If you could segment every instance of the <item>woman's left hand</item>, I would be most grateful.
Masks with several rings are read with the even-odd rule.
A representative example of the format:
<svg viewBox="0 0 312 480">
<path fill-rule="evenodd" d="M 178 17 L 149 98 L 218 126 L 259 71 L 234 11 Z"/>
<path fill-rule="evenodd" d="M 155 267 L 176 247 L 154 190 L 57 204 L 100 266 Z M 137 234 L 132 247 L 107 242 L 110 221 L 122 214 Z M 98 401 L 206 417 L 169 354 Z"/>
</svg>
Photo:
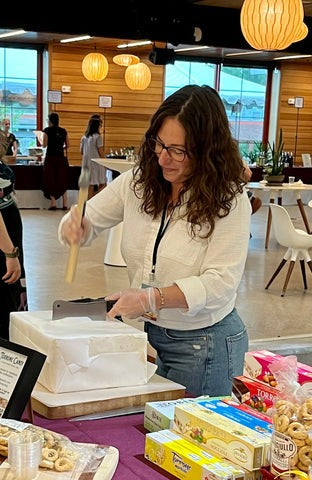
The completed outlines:
<svg viewBox="0 0 312 480">
<path fill-rule="evenodd" d="M 156 313 L 156 302 L 155 289 L 152 287 L 142 289 L 136 288 L 131 288 L 118 292 L 112 294 L 105 297 L 105 300 L 117 300 L 112 309 L 107 314 L 108 319 L 120 315 L 130 318 L 136 318 L 152 312 Z"/>
<path fill-rule="evenodd" d="M 21 274 L 21 268 L 19 260 L 16 256 L 15 258 L 6 258 L 6 263 L 7 271 L 5 275 L 2 278 L 3 281 L 8 284 L 12 284 L 14 283 L 20 278 Z"/>
</svg>

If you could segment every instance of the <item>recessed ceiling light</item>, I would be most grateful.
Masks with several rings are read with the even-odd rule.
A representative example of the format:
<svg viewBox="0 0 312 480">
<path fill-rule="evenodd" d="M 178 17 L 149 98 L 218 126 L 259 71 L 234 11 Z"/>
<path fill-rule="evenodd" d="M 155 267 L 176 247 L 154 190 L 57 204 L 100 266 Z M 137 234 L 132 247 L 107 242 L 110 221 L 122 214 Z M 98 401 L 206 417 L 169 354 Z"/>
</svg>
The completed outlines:
<svg viewBox="0 0 312 480">
<path fill-rule="evenodd" d="M 309 54 L 305 55 L 292 55 L 288 56 L 278 57 L 272 58 L 275 60 L 291 59 L 302 58 L 307 58 L 312 57 L 312 55 L 308 55 Z"/>
<path fill-rule="evenodd" d="M 2 33 L 0 34 L 0 38 L 11 37 L 11 36 L 20 35 L 26 33 L 26 31 L 22 29 L 18 29 L 20 30 L 12 30 L 8 32 L 4 33 Z"/>
<path fill-rule="evenodd" d="M 152 41 L 146 40 L 148 41 L 142 41 L 127 43 L 118 45 L 117 48 L 128 48 L 138 46 L 142 46 L 152 44 Z"/>
<path fill-rule="evenodd" d="M 207 46 L 193 46 L 195 47 L 191 47 L 179 48 L 173 50 L 176 52 L 176 53 L 188 51 L 199 50 L 209 49 L 211 47 Z"/>
<path fill-rule="evenodd" d="M 236 53 L 229 53 L 224 56 L 239 56 L 243 55 L 260 54 L 265 52 L 261 51 L 256 50 L 258 51 L 254 50 L 256 51 L 251 51 Z"/>
<path fill-rule="evenodd" d="M 87 39 L 93 38 L 89 35 L 84 35 L 80 36 L 74 37 L 63 39 L 60 40 L 60 43 L 66 43 L 78 41 L 85 40 L 89 40 Z"/>
</svg>

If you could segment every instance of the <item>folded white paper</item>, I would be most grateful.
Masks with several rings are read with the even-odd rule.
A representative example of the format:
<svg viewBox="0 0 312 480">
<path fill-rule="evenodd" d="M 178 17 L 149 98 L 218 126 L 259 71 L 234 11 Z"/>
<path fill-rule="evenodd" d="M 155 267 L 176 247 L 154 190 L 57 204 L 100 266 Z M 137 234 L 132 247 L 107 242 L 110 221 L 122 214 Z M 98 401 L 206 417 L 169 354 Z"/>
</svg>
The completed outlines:
<svg viewBox="0 0 312 480">
<path fill-rule="evenodd" d="M 122 322 L 114 320 L 93 321 L 87 317 L 74 317 L 51 321 L 52 315 L 50 311 L 43 311 L 39 312 L 11 312 L 10 329 L 10 341 L 32 348 L 45 354 L 47 358 L 40 375 L 38 381 L 51 392 L 56 393 L 69 392 L 146 384 L 153 373 L 148 371 L 147 364 L 147 334 Z"/>
</svg>

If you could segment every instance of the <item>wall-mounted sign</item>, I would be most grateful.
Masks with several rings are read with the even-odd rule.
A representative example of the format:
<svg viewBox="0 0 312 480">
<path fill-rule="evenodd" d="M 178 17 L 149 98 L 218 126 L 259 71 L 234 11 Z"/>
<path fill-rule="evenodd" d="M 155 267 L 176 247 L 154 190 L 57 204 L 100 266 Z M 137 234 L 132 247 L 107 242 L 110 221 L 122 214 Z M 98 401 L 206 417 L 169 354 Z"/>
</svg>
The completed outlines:
<svg viewBox="0 0 312 480">
<path fill-rule="evenodd" d="M 102 108 L 111 108 L 112 106 L 112 96 L 109 96 L 99 95 L 98 100 L 98 106 Z"/>
<path fill-rule="evenodd" d="M 295 108 L 303 108 L 304 104 L 304 97 L 295 97 L 295 102 L 294 104 Z"/>
<path fill-rule="evenodd" d="M 48 90 L 48 103 L 62 103 L 62 92 L 60 91 L 52 90 Z"/>
<path fill-rule="evenodd" d="M 31 349 L 0 338 L 0 417 L 18 420 L 21 418 L 46 358 L 46 355 Z"/>
</svg>

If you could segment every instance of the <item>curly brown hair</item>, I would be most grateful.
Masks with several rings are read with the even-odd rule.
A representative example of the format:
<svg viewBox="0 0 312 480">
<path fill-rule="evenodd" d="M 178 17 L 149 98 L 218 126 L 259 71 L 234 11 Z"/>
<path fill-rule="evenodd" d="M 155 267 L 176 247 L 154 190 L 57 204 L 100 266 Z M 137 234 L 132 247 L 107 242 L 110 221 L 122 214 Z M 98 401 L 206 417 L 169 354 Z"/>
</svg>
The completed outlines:
<svg viewBox="0 0 312 480">
<path fill-rule="evenodd" d="M 155 218 L 159 215 L 168 203 L 171 192 L 171 183 L 164 179 L 157 155 L 150 149 L 147 142 L 150 137 L 156 138 L 163 121 L 168 117 L 176 118 L 186 131 L 186 148 L 190 162 L 190 172 L 184 183 L 179 195 L 179 201 L 183 204 L 183 196 L 187 191 L 186 210 L 185 216 L 191 225 L 192 236 L 196 229 L 205 225 L 208 229 L 208 238 L 214 230 L 216 217 L 223 217 L 229 214 L 233 202 L 237 194 L 242 192 L 244 182 L 242 176 L 244 168 L 236 140 L 232 136 L 224 106 L 220 97 L 214 89 L 208 86 L 189 85 L 180 89 L 164 100 L 152 118 L 139 152 L 139 162 L 134 172 L 132 187 L 136 196 L 142 199 L 141 211 L 150 214 Z"/>
</svg>

